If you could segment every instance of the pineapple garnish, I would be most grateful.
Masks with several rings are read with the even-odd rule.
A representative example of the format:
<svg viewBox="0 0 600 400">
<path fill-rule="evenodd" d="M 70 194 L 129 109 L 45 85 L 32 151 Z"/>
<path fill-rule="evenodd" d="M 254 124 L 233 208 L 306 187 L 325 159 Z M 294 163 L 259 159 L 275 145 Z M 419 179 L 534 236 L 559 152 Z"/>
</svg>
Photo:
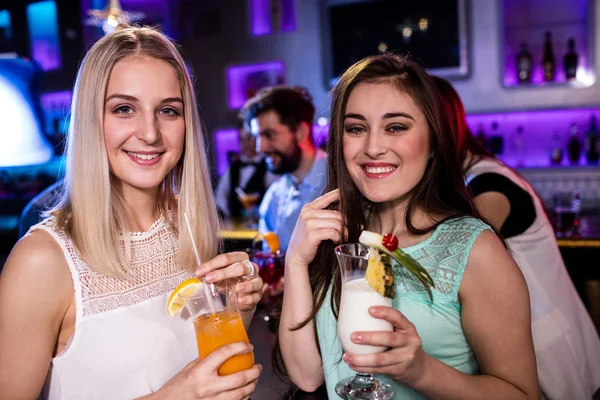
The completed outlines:
<svg viewBox="0 0 600 400">
<path fill-rule="evenodd" d="M 368 264 L 365 277 L 368 284 L 381 295 L 390 298 L 394 298 L 396 294 L 395 291 L 393 270 L 390 263 L 389 256 L 386 254 L 381 254 L 375 247 L 370 247 Z"/>
<path fill-rule="evenodd" d="M 402 266 L 414 275 L 424 286 L 430 299 L 433 301 L 433 296 L 431 291 L 431 287 L 435 287 L 433 280 L 429 274 L 418 262 L 398 248 L 398 241 L 396 237 L 390 234 L 383 236 L 377 233 L 368 231 L 363 231 L 359 238 L 359 242 L 364 245 L 375 248 L 381 252 L 393 258 Z M 375 290 L 378 289 L 372 285 Z"/>
</svg>

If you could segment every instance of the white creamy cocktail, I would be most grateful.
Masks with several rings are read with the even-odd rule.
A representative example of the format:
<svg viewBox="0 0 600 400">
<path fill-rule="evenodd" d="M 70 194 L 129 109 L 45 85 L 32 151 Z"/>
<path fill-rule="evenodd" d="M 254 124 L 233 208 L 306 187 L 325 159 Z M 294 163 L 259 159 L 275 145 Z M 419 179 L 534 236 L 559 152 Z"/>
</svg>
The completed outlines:
<svg viewBox="0 0 600 400">
<path fill-rule="evenodd" d="M 354 354 L 370 354 L 385 351 L 386 347 L 357 344 L 350 339 L 352 333 L 358 331 L 392 331 L 393 327 L 391 323 L 385 320 L 375 318 L 369 314 L 369 308 L 373 306 L 384 306 L 391 307 L 391 299 L 381 295 L 372 288 L 363 277 L 343 283 L 340 307 L 338 321 L 338 336 L 345 351 Z"/>
</svg>

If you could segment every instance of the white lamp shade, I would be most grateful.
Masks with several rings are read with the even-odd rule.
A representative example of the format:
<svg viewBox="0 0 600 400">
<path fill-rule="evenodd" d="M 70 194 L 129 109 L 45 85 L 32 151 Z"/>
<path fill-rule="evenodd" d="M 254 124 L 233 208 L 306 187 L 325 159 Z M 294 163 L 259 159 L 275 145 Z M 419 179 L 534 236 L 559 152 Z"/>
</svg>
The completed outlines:
<svg viewBox="0 0 600 400">
<path fill-rule="evenodd" d="M 53 154 L 53 150 L 49 144 L 44 138 L 34 113 L 30 104 L 18 88 L 5 77 L 0 75 L 0 167 L 19 166 L 44 163 L 50 160 Z"/>
</svg>

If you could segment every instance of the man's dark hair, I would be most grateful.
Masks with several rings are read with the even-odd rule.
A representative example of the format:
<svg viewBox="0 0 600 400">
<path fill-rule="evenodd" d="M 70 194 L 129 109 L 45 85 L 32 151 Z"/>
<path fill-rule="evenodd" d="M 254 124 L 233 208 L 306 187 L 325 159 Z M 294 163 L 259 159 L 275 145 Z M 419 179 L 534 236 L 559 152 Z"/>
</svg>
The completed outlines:
<svg viewBox="0 0 600 400">
<path fill-rule="evenodd" d="M 313 144 L 314 142 L 312 135 L 312 125 L 315 112 L 315 108 L 312 102 L 312 97 L 306 88 L 298 86 L 274 86 L 261 89 L 254 97 L 248 100 L 240 112 L 240 117 L 244 122 L 247 129 L 250 129 L 250 121 L 267 111 L 274 110 L 277 114 L 281 123 L 289 128 L 293 133 L 297 130 L 300 123 L 304 122 L 308 124 L 310 131 L 310 139 Z"/>
</svg>

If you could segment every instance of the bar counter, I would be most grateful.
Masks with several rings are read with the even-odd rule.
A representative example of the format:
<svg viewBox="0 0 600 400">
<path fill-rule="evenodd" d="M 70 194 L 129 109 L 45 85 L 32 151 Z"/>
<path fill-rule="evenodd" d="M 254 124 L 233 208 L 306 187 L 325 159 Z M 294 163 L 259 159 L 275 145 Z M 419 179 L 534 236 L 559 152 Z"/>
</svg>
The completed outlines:
<svg viewBox="0 0 600 400">
<path fill-rule="evenodd" d="M 558 237 L 557 242 L 560 248 L 600 248 L 600 216 L 589 216 L 587 217 L 582 217 L 580 223 L 580 230 L 579 234 L 569 237 Z M 239 219 L 228 219 L 223 221 L 222 228 L 219 232 L 219 237 L 226 242 L 226 248 L 231 248 L 231 242 L 242 244 L 250 243 L 258 232 L 254 227 L 250 227 L 250 224 Z"/>
<path fill-rule="evenodd" d="M 578 234 L 568 238 L 557 238 L 558 245 L 562 248 L 600 248 L 600 216 L 587 216 L 580 219 L 580 228 Z"/>
</svg>

